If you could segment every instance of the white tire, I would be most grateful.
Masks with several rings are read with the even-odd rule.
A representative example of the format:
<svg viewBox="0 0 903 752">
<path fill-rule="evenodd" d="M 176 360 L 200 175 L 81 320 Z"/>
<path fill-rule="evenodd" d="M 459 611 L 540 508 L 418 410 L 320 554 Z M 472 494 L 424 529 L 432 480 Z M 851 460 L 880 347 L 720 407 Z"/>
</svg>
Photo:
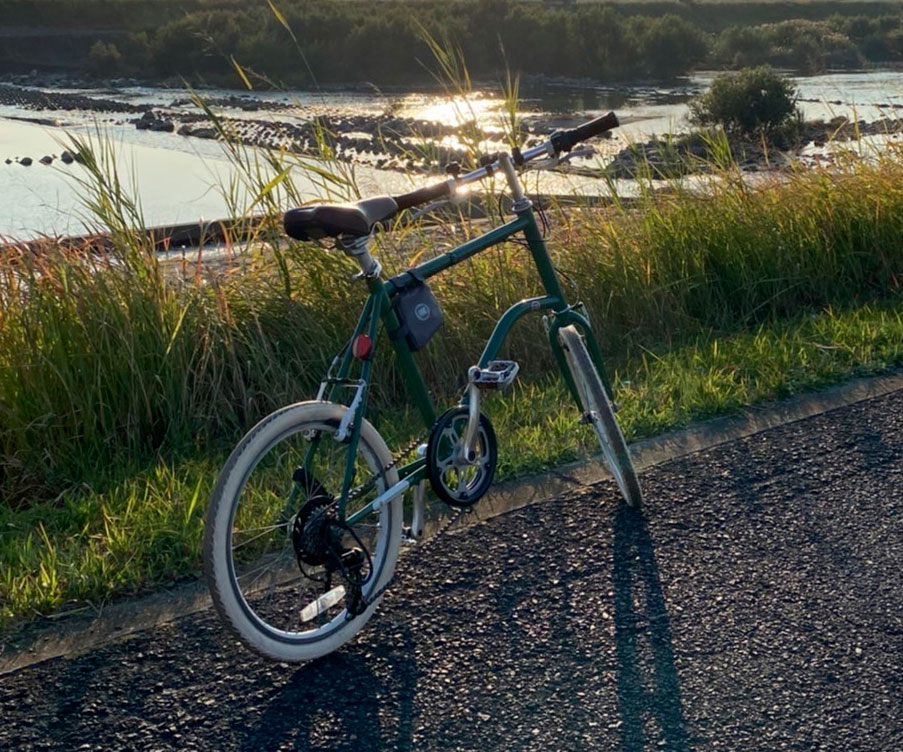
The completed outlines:
<svg viewBox="0 0 903 752">
<path fill-rule="evenodd" d="M 233 451 L 219 477 L 207 511 L 203 547 L 206 577 L 214 603 L 224 621 L 248 647 L 272 659 L 293 662 L 313 660 L 337 649 L 357 634 L 377 608 L 379 597 L 360 614 L 347 620 L 341 576 L 335 588 L 314 599 L 314 587 L 323 587 L 302 575 L 291 536 L 292 523 L 285 520 L 287 490 L 297 493 L 298 481 L 292 482 L 291 469 L 313 445 L 312 474 L 319 489 L 326 488 L 335 497 L 341 487 L 326 467 L 327 455 L 347 453 L 347 447 L 333 438 L 347 407 L 329 402 L 305 402 L 291 405 L 270 414 L 250 430 Z M 403 504 L 401 495 L 360 523 L 370 560 L 369 575 L 361 588 L 367 602 L 391 580 L 398 555 L 403 527 Z M 381 475 L 374 490 L 359 499 L 356 509 L 399 480 L 395 468 L 381 472 L 392 459 L 389 449 L 375 428 L 365 418 L 355 461 L 366 474 Z M 307 480 L 307 498 L 294 499 L 291 521 L 311 495 L 314 481 Z M 355 482 L 362 483 L 367 477 L 356 477 Z"/>
<path fill-rule="evenodd" d="M 590 417 L 608 466 L 627 504 L 638 508 L 642 503 L 642 491 L 625 440 L 618 424 L 610 401 L 580 333 L 574 326 L 560 328 L 559 337 L 584 409 Z"/>
</svg>

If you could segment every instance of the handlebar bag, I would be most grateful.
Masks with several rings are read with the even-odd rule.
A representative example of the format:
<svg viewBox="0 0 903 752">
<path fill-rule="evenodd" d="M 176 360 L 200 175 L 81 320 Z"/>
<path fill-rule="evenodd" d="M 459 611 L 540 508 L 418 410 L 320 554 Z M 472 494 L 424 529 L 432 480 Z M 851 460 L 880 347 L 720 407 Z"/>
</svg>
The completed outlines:
<svg viewBox="0 0 903 752">
<path fill-rule="evenodd" d="M 411 350 L 416 352 L 422 349 L 442 325 L 444 318 L 438 303 L 428 285 L 421 280 L 413 285 L 398 291 L 394 296 L 393 307 L 400 322 L 400 327 L 389 335 L 393 340 L 403 336 Z"/>
</svg>

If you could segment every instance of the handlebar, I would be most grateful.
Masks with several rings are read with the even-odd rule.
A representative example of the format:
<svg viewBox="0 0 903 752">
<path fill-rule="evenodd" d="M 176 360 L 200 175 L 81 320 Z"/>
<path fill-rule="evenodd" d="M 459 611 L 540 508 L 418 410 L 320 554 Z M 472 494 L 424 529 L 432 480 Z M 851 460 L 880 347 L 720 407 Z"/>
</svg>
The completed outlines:
<svg viewBox="0 0 903 752">
<path fill-rule="evenodd" d="M 399 211 L 446 197 L 450 194 L 452 181 L 445 181 L 409 193 L 394 197 L 398 207 Z"/>
<path fill-rule="evenodd" d="M 612 111 L 605 115 L 585 123 L 572 129 L 557 132 L 552 134 L 550 140 L 556 151 L 556 155 L 563 151 L 568 153 L 577 144 L 581 142 L 619 126 L 619 120 Z"/>
<path fill-rule="evenodd" d="M 576 144 L 615 128 L 620 124 L 614 112 L 610 112 L 574 128 L 554 132 L 546 142 L 521 153 L 519 158 L 515 160 L 518 166 L 524 165 L 533 160 L 543 157 L 557 158 L 562 152 L 570 152 Z M 456 186 L 475 182 L 490 176 L 501 168 L 497 159 L 490 163 L 458 177 L 404 194 L 394 197 L 399 209 L 402 210 L 447 197 L 453 192 Z"/>
</svg>

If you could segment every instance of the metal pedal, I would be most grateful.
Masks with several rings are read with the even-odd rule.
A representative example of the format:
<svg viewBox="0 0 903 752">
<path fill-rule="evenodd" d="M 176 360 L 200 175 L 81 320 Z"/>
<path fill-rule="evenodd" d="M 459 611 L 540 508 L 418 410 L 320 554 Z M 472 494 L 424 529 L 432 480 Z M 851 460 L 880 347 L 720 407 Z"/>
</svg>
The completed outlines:
<svg viewBox="0 0 903 752">
<path fill-rule="evenodd" d="M 471 381 L 480 390 L 503 389 L 511 384 L 519 371 L 519 363 L 512 361 L 495 360 L 489 363 L 486 368 L 472 367 L 469 372 Z"/>
</svg>

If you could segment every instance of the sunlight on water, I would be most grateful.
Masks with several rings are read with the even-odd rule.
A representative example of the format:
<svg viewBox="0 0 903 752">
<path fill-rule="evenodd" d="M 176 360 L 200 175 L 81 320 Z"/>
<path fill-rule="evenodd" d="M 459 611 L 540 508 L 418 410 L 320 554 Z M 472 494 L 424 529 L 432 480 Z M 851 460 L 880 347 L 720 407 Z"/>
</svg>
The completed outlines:
<svg viewBox="0 0 903 752">
<path fill-rule="evenodd" d="M 7 236 L 32 237 L 41 233 L 77 233 L 91 226 L 73 177 L 82 168 L 57 161 L 48 167 L 37 163 L 43 155 L 59 155 L 68 130 L 86 134 L 100 126 L 118 143 L 124 166 L 134 166 L 141 203 L 148 224 L 165 224 L 223 217 L 229 212 L 220 188 L 234 179 L 235 173 L 218 141 L 136 129 L 130 122 L 136 115 L 124 113 L 97 114 L 74 111 L 33 111 L 19 107 L 0 105 L 0 233 Z M 230 117 L 256 121 L 261 127 L 282 122 L 298 123 L 316 113 L 341 118 L 363 116 L 363 120 L 346 133 L 348 138 L 379 142 L 379 129 L 369 130 L 374 118 L 404 118 L 452 126 L 473 121 L 486 136 L 479 147 L 484 153 L 503 148 L 504 100 L 498 91 L 477 91 L 467 97 L 422 93 L 394 94 L 376 91 L 252 92 L 209 90 L 203 96 L 222 99 L 221 110 Z M 687 131 L 688 98 L 710 85 L 711 74 L 700 74 L 673 86 L 576 86 L 554 81 L 522 87 L 519 117 L 536 132 L 545 133 L 554 128 L 569 128 L 614 108 L 622 121 L 613 138 L 596 142 L 597 157 L 574 164 L 598 168 L 631 141 L 643 141 L 651 135 Z M 903 72 L 890 70 L 831 74 L 796 79 L 805 118 L 826 119 L 839 115 L 870 120 L 903 115 Z M 355 172 L 362 196 L 398 193 L 436 181 L 436 175 L 379 168 L 386 154 L 360 152 Z M 83 91 L 88 96 L 149 105 L 186 113 L 196 112 L 188 90 L 133 87 L 117 91 Z M 604 183 L 596 178 L 544 173 L 541 177 L 530 176 L 533 191 L 595 195 L 606 192 Z M 438 133 L 428 139 L 408 138 L 408 144 L 422 145 L 426 153 L 440 147 L 457 151 L 469 147 L 467 136 Z M 306 200 L 318 199 L 317 185 L 298 174 L 295 178 Z M 3 118 L 34 117 L 61 122 L 62 128 L 50 128 Z M 4 161 L 26 155 L 35 160 L 31 168 Z M 405 168 L 407 154 L 395 166 Z M 628 183 L 620 187 L 629 194 L 633 187 Z"/>
<path fill-rule="evenodd" d="M 467 97 L 457 96 L 451 98 L 441 97 L 427 97 L 412 95 L 401 100 L 398 115 L 441 123 L 447 125 L 459 125 L 476 120 L 479 125 L 488 124 L 497 125 L 504 100 L 479 91 Z"/>
</svg>

